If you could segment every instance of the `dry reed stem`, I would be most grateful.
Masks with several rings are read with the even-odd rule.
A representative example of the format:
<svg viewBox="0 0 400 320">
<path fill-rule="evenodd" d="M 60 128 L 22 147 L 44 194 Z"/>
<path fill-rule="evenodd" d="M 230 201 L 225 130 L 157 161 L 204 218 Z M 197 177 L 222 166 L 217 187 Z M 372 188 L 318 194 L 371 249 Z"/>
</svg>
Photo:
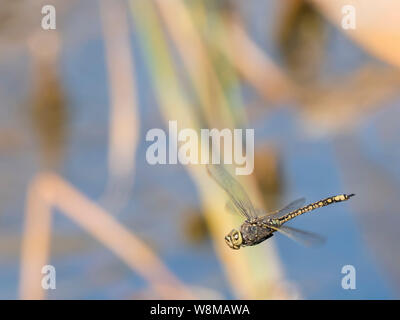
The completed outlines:
<svg viewBox="0 0 400 320">
<path fill-rule="evenodd" d="M 117 221 L 106 211 L 88 199 L 71 185 L 58 176 L 52 173 L 41 173 L 31 183 L 28 194 L 26 223 L 22 246 L 20 294 L 21 299 L 44 299 L 44 293 L 41 287 L 41 268 L 45 265 L 49 255 L 49 246 L 51 228 L 50 223 L 50 208 L 55 207 L 61 210 L 64 214 L 97 239 L 108 248 L 131 268 L 148 281 L 154 291 L 163 299 L 189 299 L 194 297 L 189 291 L 168 269 L 151 249 L 132 233 Z"/>
<path fill-rule="evenodd" d="M 44 299 L 44 291 L 41 286 L 41 281 L 43 276 L 41 273 L 42 267 L 47 264 L 50 248 L 50 237 L 49 235 L 51 227 L 51 211 L 50 206 L 46 200 L 40 187 L 37 183 L 33 183 L 30 187 L 28 191 L 26 206 L 26 210 L 25 229 L 23 235 L 21 253 L 20 288 L 20 299 Z"/>
<path fill-rule="evenodd" d="M 228 104 L 224 96 L 223 89 L 210 59 L 206 46 L 202 40 L 201 36 L 197 30 L 190 13 L 182 1 L 176 0 L 172 2 L 160 0 L 154 0 L 154 3 L 158 10 L 167 30 L 179 53 L 189 74 L 201 103 L 207 119 L 207 122 L 214 127 L 230 127 L 234 124 L 229 120 L 231 117 Z M 222 112 L 221 117 L 222 121 L 215 121 L 217 112 Z"/>
<path fill-rule="evenodd" d="M 277 102 L 291 97 L 291 89 L 294 85 L 285 74 L 272 60 L 251 38 L 246 31 L 242 21 L 233 13 L 225 22 L 227 39 L 221 39 L 220 46 L 221 51 L 228 57 L 234 66 L 248 83 L 254 87 L 261 97 L 268 101 Z"/>
<path fill-rule="evenodd" d="M 134 181 L 135 157 L 139 139 L 140 122 L 138 117 L 137 94 L 135 78 L 135 70 L 130 47 L 129 30 L 127 18 L 126 7 L 123 3 L 118 1 L 112 2 L 102 0 L 100 5 L 105 47 L 105 56 L 108 70 L 111 100 L 110 105 L 109 146 L 109 152 L 108 156 L 109 166 L 109 180 L 105 192 L 100 202 L 116 211 L 124 207 L 129 198 Z"/>
</svg>

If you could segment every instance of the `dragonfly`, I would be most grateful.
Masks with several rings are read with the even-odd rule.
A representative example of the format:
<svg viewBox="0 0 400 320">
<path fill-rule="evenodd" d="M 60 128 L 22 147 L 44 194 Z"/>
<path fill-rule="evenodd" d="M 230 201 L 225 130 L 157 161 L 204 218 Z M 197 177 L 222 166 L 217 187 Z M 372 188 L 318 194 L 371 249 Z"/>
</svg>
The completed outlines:
<svg viewBox="0 0 400 320">
<path fill-rule="evenodd" d="M 354 196 L 356 194 L 343 194 L 332 196 L 304 206 L 305 198 L 301 198 L 296 200 L 279 210 L 269 213 L 259 209 L 255 209 L 249 197 L 240 183 L 231 176 L 226 170 L 222 164 L 209 164 L 206 166 L 208 172 L 217 183 L 226 192 L 229 197 L 228 207 L 232 210 L 241 214 L 245 219 L 239 230 L 234 229 L 225 236 L 225 243 L 232 249 L 238 250 L 242 247 L 257 245 L 273 236 L 275 232 L 282 234 L 306 246 L 323 243 L 325 239 L 318 234 L 283 225 L 287 222 L 303 214 L 334 203 L 345 201 Z"/>
</svg>

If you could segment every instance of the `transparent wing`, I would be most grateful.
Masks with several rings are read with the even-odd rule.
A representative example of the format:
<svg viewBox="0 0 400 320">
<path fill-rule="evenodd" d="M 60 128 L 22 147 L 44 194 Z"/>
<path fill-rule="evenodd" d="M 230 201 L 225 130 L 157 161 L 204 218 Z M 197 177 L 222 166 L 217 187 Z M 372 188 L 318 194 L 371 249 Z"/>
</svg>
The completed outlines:
<svg viewBox="0 0 400 320">
<path fill-rule="evenodd" d="M 322 244 L 325 242 L 325 238 L 317 234 L 298 229 L 291 227 L 284 226 L 278 227 L 276 227 L 268 225 L 269 228 L 273 229 L 297 242 L 302 244 L 308 247 Z"/>
<path fill-rule="evenodd" d="M 282 217 L 291 212 L 296 210 L 300 208 L 304 205 L 305 201 L 305 198 L 301 198 L 292 202 L 285 207 L 281 209 L 271 213 L 267 214 L 268 217 L 273 219 L 277 219 Z"/>
<path fill-rule="evenodd" d="M 233 204 L 242 215 L 248 220 L 254 220 L 256 217 L 256 213 L 254 208 L 247 194 L 243 188 L 225 169 L 222 164 L 208 164 L 207 169 L 212 178 L 225 190 Z"/>
<path fill-rule="evenodd" d="M 225 208 L 229 213 L 236 214 L 240 213 L 236 207 L 233 203 L 232 200 L 228 200 L 226 203 Z"/>
</svg>

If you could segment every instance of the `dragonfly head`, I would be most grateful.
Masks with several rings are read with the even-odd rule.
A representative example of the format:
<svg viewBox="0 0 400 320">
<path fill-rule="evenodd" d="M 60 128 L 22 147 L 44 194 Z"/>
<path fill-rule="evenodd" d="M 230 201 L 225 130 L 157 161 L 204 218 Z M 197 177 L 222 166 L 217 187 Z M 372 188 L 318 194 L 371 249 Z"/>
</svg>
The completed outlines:
<svg viewBox="0 0 400 320">
<path fill-rule="evenodd" d="M 225 236 L 225 241 L 229 247 L 236 250 L 240 249 L 240 247 L 242 244 L 243 239 L 240 231 L 233 229 L 229 234 Z"/>
</svg>

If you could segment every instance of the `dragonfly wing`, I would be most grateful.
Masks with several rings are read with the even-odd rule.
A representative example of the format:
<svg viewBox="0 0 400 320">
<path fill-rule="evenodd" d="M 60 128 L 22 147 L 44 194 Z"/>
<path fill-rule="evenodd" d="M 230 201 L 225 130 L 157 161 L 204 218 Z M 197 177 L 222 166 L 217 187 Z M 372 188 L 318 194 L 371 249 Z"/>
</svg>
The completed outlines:
<svg viewBox="0 0 400 320">
<path fill-rule="evenodd" d="M 278 227 L 270 226 L 268 225 L 269 228 L 273 229 L 290 238 L 295 241 L 300 243 L 308 247 L 322 244 L 325 242 L 325 238 L 317 234 L 310 232 L 291 227 L 285 226 Z"/>
<path fill-rule="evenodd" d="M 270 216 L 269 215 L 265 210 L 261 209 L 255 209 L 255 212 L 258 217 L 266 216 Z"/>
<path fill-rule="evenodd" d="M 254 220 L 256 217 L 256 213 L 254 208 L 247 194 L 243 188 L 226 170 L 221 164 L 208 164 L 207 169 L 212 178 L 225 190 L 233 204 L 242 215 L 248 220 Z"/>
<path fill-rule="evenodd" d="M 280 218 L 291 212 L 292 212 L 300 208 L 304 205 L 305 201 L 305 198 L 301 198 L 292 202 L 285 207 L 277 211 L 273 212 L 268 215 L 269 218 L 276 219 Z"/>
<path fill-rule="evenodd" d="M 240 213 L 236 207 L 233 203 L 232 200 L 228 200 L 226 203 L 225 208 L 229 213 L 236 214 Z"/>
</svg>

